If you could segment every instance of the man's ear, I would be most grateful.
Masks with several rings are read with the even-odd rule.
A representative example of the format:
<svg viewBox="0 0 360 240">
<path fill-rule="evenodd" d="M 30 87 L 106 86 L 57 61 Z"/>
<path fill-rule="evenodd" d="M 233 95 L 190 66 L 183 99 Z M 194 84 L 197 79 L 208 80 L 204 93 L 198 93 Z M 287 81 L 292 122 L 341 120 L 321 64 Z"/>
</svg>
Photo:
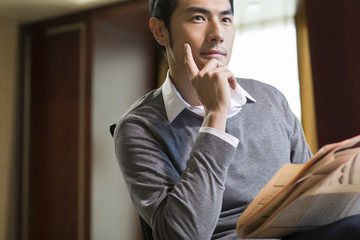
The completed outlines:
<svg viewBox="0 0 360 240">
<path fill-rule="evenodd" d="M 166 46 L 168 43 L 169 36 L 167 28 L 165 26 L 164 22 L 160 20 L 157 18 L 152 17 L 149 22 L 149 27 L 154 37 L 158 43 L 162 46 Z"/>
</svg>

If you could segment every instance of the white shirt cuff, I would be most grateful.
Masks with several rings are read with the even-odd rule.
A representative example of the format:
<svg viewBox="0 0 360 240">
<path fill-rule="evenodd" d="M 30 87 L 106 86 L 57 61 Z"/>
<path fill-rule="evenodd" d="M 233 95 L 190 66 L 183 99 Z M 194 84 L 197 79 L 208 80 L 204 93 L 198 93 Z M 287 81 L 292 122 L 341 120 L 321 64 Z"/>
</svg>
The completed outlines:
<svg viewBox="0 0 360 240">
<path fill-rule="evenodd" d="M 238 145 L 239 141 L 240 140 L 235 137 L 225 132 L 218 130 L 214 128 L 206 127 L 201 127 L 199 131 L 200 132 L 204 132 L 212 134 L 218 137 L 227 142 L 236 148 Z"/>
</svg>

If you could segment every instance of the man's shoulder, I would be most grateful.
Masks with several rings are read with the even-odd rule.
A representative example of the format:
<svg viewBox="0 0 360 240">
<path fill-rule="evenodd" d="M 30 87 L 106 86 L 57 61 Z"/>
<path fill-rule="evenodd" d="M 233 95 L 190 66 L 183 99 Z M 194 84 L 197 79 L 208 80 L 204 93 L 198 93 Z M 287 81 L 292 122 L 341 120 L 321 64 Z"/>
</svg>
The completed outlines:
<svg viewBox="0 0 360 240">
<path fill-rule="evenodd" d="M 243 78 L 237 78 L 237 81 L 243 89 L 249 93 L 250 95 L 256 99 L 272 97 L 284 99 L 284 96 L 278 89 L 273 86 L 255 79 Z"/>
<path fill-rule="evenodd" d="M 122 116 L 120 120 L 120 121 L 124 121 L 125 119 L 136 118 L 149 117 L 153 115 L 164 115 L 164 105 L 161 88 L 158 88 L 153 90 L 139 98 Z"/>
<path fill-rule="evenodd" d="M 258 80 L 247 78 L 237 78 L 237 82 L 246 90 L 248 90 L 245 88 L 251 89 L 255 89 L 255 90 L 260 88 L 261 89 L 267 89 L 270 91 L 278 91 L 276 88 L 271 85 L 268 84 L 260 81 Z"/>
</svg>

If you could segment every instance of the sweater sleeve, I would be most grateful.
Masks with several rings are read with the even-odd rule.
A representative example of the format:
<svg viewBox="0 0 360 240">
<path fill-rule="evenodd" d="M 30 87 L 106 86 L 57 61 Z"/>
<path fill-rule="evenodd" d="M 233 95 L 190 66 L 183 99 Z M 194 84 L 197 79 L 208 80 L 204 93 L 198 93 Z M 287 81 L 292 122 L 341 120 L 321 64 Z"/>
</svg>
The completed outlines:
<svg viewBox="0 0 360 240">
<path fill-rule="evenodd" d="M 305 138 L 303 130 L 301 124 L 294 114 L 294 122 L 293 129 L 294 129 L 291 136 L 291 151 L 290 155 L 291 159 L 290 159 L 292 163 L 304 163 L 309 160 L 312 156 L 312 154 L 308 145 Z"/>
<path fill-rule="evenodd" d="M 123 121 L 118 125 L 115 135 L 115 147 L 118 160 L 132 200 L 139 213 L 148 223 L 152 227 L 154 239 L 210 239 L 221 211 L 225 182 L 228 168 L 236 151 L 235 147 L 215 135 L 205 132 L 198 133 L 185 169 L 180 175 L 174 167 L 161 144 L 148 128 L 134 121 Z"/>
<path fill-rule="evenodd" d="M 308 145 L 306 141 L 303 129 L 301 123 L 294 113 L 293 113 L 291 109 L 284 96 L 285 111 L 287 112 L 288 121 L 290 126 L 291 131 L 290 136 L 291 149 L 290 154 L 290 159 L 291 163 L 304 163 L 309 160 L 312 156 L 312 154 Z"/>
</svg>

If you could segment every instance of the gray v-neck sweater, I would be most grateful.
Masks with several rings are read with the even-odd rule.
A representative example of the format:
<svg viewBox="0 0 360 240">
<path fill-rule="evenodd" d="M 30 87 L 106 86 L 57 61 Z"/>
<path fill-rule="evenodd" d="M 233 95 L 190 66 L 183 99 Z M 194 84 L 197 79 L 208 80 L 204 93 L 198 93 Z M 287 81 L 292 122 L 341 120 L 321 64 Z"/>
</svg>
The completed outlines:
<svg viewBox="0 0 360 240">
<path fill-rule="evenodd" d="M 212 134 L 199 131 L 203 118 L 185 108 L 170 125 L 167 119 L 161 89 L 154 90 L 137 101 L 119 121 L 114 135 L 116 154 L 133 203 L 140 214 L 152 228 L 154 239 L 236 239 L 236 224 L 237 220 L 246 207 L 280 167 L 285 163 L 303 163 L 311 157 L 311 153 L 306 143 L 301 125 L 290 109 L 283 95 L 276 89 L 266 84 L 247 79 L 238 79 L 239 84 L 257 101 L 248 100 L 239 113 L 227 120 L 226 132 L 238 138 L 240 142 L 236 148 Z"/>
</svg>

